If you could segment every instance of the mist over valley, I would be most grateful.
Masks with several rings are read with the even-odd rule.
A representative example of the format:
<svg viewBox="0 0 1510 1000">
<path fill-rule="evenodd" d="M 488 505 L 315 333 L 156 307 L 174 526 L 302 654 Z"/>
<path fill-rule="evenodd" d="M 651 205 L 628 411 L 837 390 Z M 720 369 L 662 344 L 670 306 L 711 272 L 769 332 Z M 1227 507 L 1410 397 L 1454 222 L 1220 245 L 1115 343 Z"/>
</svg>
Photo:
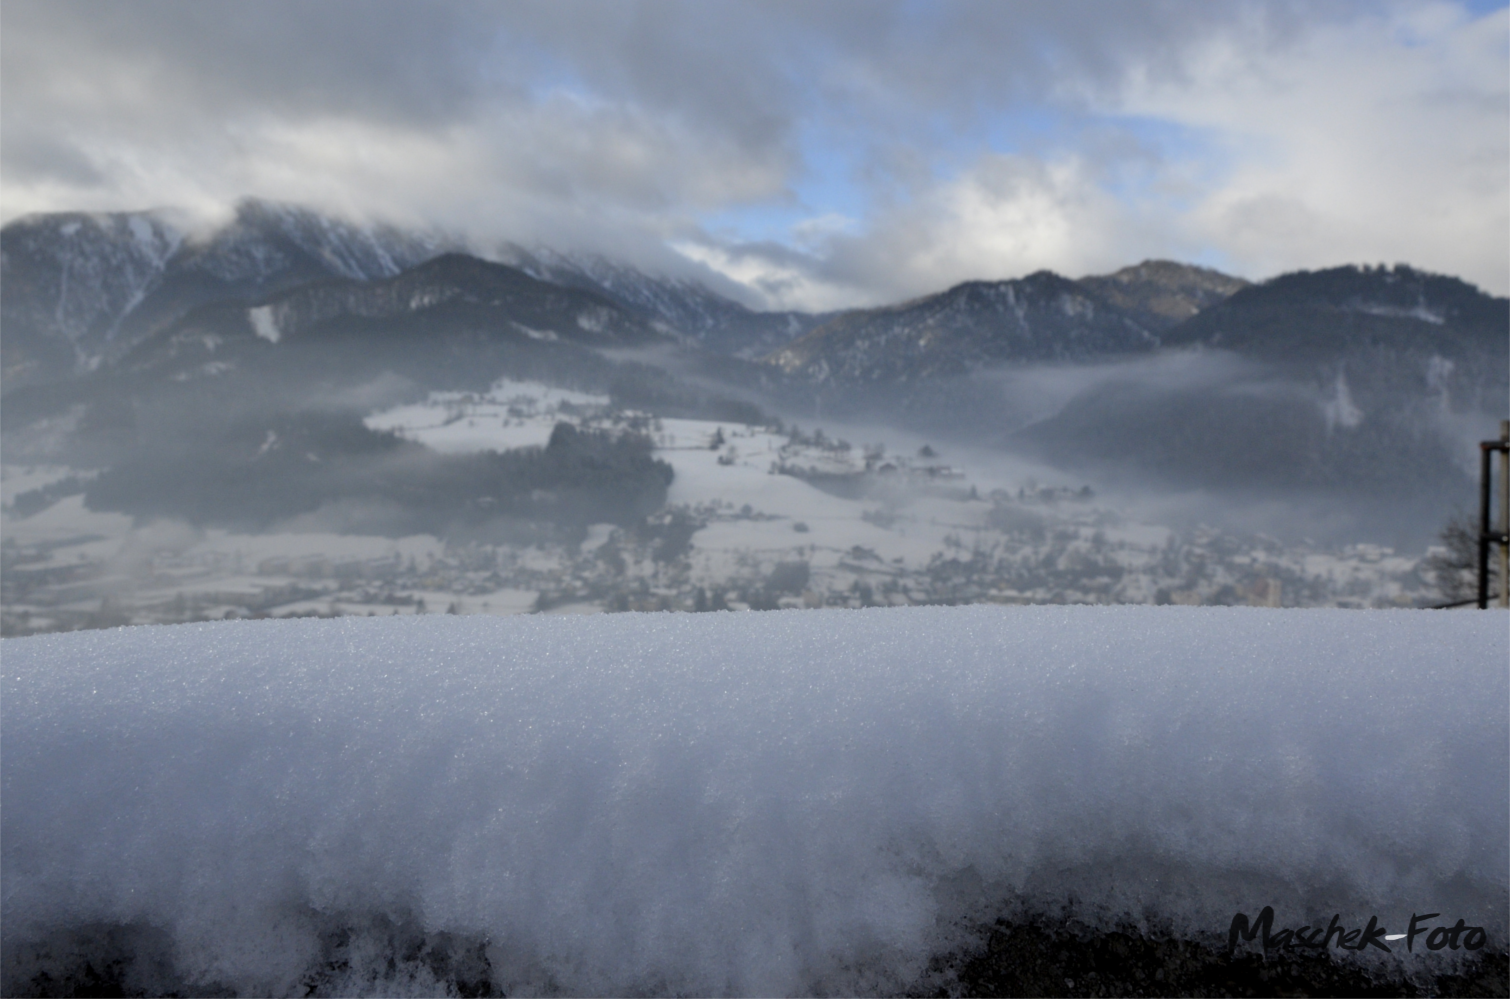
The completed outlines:
<svg viewBox="0 0 1510 1000">
<path fill-rule="evenodd" d="M 505 245 L 483 254 L 444 236 L 348 223 L 304 209 L 246 199 L 230 222 L 209 233 L 176 229 L 172 212 L 31 216 L 4 227 L 4 610 L 7 635 L 126 622 L 289 614 L 665 609 L 995 602 L 1185 603 L 1412 607 L 1436 602 L 1441 588 L 1421 559 L 1449 517 L 1473 497 L 1476 445 L 1506 408 L 1510 309 L 1461 280 L 1400 267 L 1297 272 L 1254 285 L 1206 268 L 1156 261 L 1077 280 L 1044 271 L 1008 281 L 974 281 L 892 306 L 830 313 L 761 312 L 687 278 L 666 278 L 602 256 Z"/>
</svg>

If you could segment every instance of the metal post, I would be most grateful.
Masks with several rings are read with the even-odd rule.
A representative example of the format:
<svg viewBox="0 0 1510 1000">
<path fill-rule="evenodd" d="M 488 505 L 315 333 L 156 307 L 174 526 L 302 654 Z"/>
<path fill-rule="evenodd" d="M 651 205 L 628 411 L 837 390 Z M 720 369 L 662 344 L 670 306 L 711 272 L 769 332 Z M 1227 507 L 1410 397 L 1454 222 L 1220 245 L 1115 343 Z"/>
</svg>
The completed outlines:
<svg viewBox="0 0 1510 1000">
<path fill-rule="evenodd" d="M 1489 572 L 1491 546 L 1498 546 L 1500 553 L 1500 585 L 1499 602 L 1502 607 L 1510 608 L 1510 420 L 1501 422 L 1501 436 L 1499 440 L 1481 442 L 1480 526 L 1478 544 L 1478 584 L 1477 607 L 1487 610 L 1490 600 Z M 1496 452 L 1500 455 L 1501 495 L 1499 506 L 1499 526 L 1493 527 L 1492 513 L 1493 493 L 1493 456 Z"/>
<path fill-rule="evenodd" d="M 1480 529 L 1478 543 L 1478 579 L 1477 608 L 1487 610 L 1489 598 L 1489 567 L 1491 484 L 1491 460 L 1493 442 L 1481 442 L 1481 464 Z"/>
<path fill-rule="evenodd" d="M 1510 608 L 1510 420 L 1503 420 L 1501 424 L 1500 461 L 1501 485 L 1499 541 L 1500 555 L 1500 604 L 1502 608 Z"/>
</svg>

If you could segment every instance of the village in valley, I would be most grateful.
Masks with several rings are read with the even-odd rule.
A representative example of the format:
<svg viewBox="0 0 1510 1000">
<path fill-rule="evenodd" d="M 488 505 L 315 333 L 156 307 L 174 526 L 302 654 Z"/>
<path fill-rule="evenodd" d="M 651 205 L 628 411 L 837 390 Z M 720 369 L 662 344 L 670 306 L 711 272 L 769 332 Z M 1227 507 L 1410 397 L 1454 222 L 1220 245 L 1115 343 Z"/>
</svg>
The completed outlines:
<svg viewBox="0 0 1510 1000">
<path fill-rule="evenodd" d="M 1024 467 L 972 467 L 973 454 L 952 455 L 929 444 L 852 443 L 824 430 L 656 417 L 610 407 L 608 398 L 505 379 L 486 393 L 434 393 L 427 401 L 372 414 L 365 423 L 447 454 L 544 446 L 558 423 L 645 435 L 675 472 L 664 507 L 633 524 L 599 523 L 532 541 L 347 534 L 306 519 L 254 534 L 89 510 L 84 503 L 88 478 L 62 468 L 8 466 L 4 470 L 4 635 L 20 635 L 103 626 L 264 617 L 419 614 L 542 614 L 967 604 L 1162 604 L 1291 607 L 1418 607 L 1437 602 L 1437 590 L 1422 562 L 1377 545 L 1321 546 L 1199 526 L 1177 530 L 1144 521 L 1104 500 L 1088 484 L 1054 481 L 1052 472 Z"/>
</svg>

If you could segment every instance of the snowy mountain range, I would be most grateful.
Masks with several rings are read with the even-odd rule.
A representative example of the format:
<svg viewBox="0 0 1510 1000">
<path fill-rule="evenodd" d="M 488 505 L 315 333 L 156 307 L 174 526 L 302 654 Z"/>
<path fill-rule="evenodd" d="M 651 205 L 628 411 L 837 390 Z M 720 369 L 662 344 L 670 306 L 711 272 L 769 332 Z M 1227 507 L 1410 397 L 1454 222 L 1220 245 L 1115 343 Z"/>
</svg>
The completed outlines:
<svg viewBox="0 0 1510 1000">
<path fill-rule="evenodd" d="M 338 298 L 360 315 L 371 315 L 354 285 L 389 280 L 442 254 L 469 251 L 460 241 L 442 234 L 347 222 L 306 209 L 248 199 L 217 229 L 195 230 L 173 210 L 104 214 L 68 213 L 27 217 L 0 229 L 4 338 L 1 347 L 5 388 L 57 381 L 119 360 L 208 305 L 229 309 L 269 306 L 282 292 L 333 283 L 345 292 L 317 292 L 329 320 Z M 788 373 L 822 382 L 927 378 L 1003 361 L 1072 360 L 1153 348 L 1159 332 L 1244 285 L 1239 279 L 1172 262 L 1153 262 L 1076 283 L 1045 271 L 1013 282 L 975 282 L 898 307 L 831 314 L 755 310 L 694 280 L 653 274 L 604 256 L 506 244 L 487 257 L 542 282 L 600 296 L 669 338 L 716 356 L 771 361 Z"/>
<path fill-rule="evenodd" d="M 5 388 L 55 381 L 119 360 L 143 342 L 173 327 L 200 306 L 259 306 L 292 289 L 329 283 L 343 284 L 352 304 L 350 285 L 387 280 L 444 254 L 470 250 L 460 240 L 437 233 L 351 223 L 299 207 L 248 199 L 238 204 L 230 222 L 208 231 L 195 231 L 181 214 L 170 210 L 103 214 L 63 213 L 19 219 L 0 230 L 4 325 L 3 366 Z M 688 279 L 653 275 L 604 257 L 507 244 L 488 257 L 546 283 L 597 295 L 667 336 L 717 354 L 754 359 L 809 331 L 826 317 L 792 312 L 759 312 Z"/>
</svg>

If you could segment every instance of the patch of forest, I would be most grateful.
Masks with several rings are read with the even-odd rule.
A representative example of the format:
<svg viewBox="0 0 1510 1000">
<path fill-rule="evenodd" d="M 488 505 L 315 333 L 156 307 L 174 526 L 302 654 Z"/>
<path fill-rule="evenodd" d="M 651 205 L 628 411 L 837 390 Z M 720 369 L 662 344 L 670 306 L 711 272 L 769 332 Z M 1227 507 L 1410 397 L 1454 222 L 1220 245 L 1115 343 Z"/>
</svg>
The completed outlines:
<svg viewBox="0 0 1510 1000">
<path fill-rule="evenodd" d="M 101 473 L 84 492 L 89 509 L 126 513 L 141 519 L 179 518 L 197 525 L 259 531 L 304 514 L 324 518 L 327 523 L 303 526 L 398 535 L 419 533 L 485 538 L 604 522 L 631 525 L 663 504 L 673 472 L 669 465 L 653 457 L 651 442 L 642 435 L 581 429 L 558 423 L 546 446 L 462 455 L 443 455 L 390 433 L 371 430 L 353 415 L 305 412 L 252 421 L 189 439 L 181 450 L 138 454 Z"/>
</svg>

